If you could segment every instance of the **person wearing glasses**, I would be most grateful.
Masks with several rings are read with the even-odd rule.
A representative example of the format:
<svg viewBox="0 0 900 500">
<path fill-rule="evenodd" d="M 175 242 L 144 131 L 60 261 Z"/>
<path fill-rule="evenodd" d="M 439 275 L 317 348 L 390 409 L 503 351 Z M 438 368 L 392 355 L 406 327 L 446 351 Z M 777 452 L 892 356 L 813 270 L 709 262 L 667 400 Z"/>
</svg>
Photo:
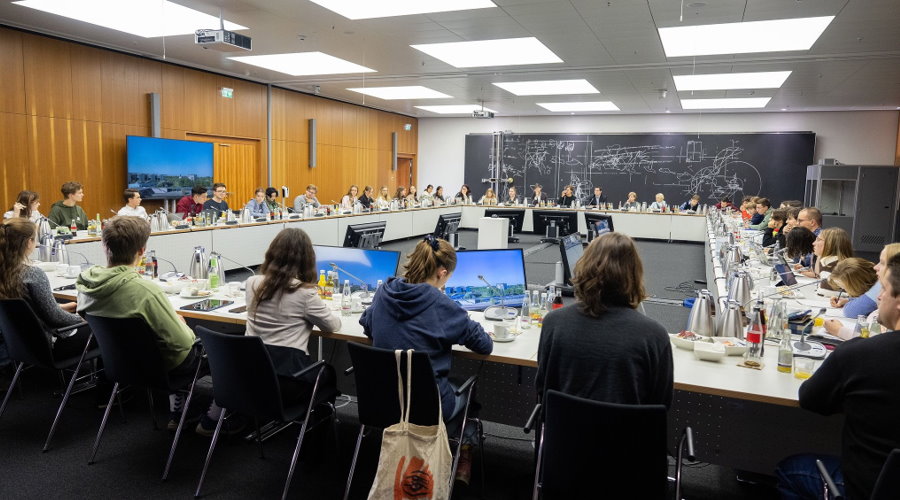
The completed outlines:
<svg viewBox="0 0 900 500">
<path fill-rule="evenodd" d="M 317 187 L 310 183 L 306 188 L 305 193 L 296 197 L 294 201 L 294 212 L 301 212 L 306 205 L 312 205 L 313 208 L 318 208 L 320 204 L 316 196 L 317 192 Z"/>
<path fill-rule="evenodd" d="M 216 211 L 217 215 L 219 215 L 223 212 L 227 212 L 229 209 L 228 203 L 225 199 L 227 195 L 227 189 L 225 183 L 213 183 L 213 195 L 212 199 L 208 199 L 203 205 L 203 211 Z"/>
</svg>

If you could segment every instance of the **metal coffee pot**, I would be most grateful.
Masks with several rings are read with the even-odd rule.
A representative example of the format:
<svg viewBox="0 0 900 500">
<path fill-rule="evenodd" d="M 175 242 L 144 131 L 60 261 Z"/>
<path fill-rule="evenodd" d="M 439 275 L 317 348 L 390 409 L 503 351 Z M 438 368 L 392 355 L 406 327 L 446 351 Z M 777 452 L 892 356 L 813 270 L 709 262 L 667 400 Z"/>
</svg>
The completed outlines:
<svg viewBox="0 0 900 500">
<path fill-rule="evenodd" d="M 715 302 L 709 290 L 704 289 L 699 292 L 691 309 L 686 329 L 697 334 L 707 336 L 717 336 L 717 326 L 715 322 Z"/>
<path fill-rule="evenodd" d="M 735 273 L 733 278 L 730 283 L 728 290 L 728 300 L 732 300 L 736 301 L 742 306 L 748 304 L 752 299 L 752 291 L 754 287 L 754 283 L 751 275 L 746 271 L 740 270 Z"/>
<path fill-rule="evenodd" d="M 240 223 L 244 224 L 249 223 L 254 221 L 254 219 L 249 208 L 245 207 L 241 212 L 240 221 Z"/>
<path fill-rule="evenodd" d="M 721 322 L 719 326 L 718 331 L 720 337 L 734 337 L 740 339 L 744 339 L 745 335 L 744 326 L 744 317 L 740 302 L 733 300 L 726 300 L 721 313 Z"/>
<path fill-rule="evenodd" d="M 188 275 L 195 279 L 206 279 L 208 276 L 207 268 L 208 260 L 204 247 L 200 246 L 196 246 L 193 252 L 188 270 Z"/>
</svg>

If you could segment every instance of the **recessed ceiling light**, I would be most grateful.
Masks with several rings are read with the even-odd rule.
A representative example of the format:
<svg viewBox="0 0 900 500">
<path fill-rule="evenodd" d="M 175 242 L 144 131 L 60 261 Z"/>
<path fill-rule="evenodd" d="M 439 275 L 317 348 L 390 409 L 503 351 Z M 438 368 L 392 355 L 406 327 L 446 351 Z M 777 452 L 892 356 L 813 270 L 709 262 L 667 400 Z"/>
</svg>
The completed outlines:
<svg viewBox="0 0 900 500">
<path fill-rule="evenodd" d="M 682 91 L 743 89 L 759 89 L 780 88 L 791 73 L 790 71 L 772 72 L 734 73 L 691 75 L 677 75 L 673 76 L 677 90 Z"/>
<path fill-rule="evenodd" d="M 556 63 L 563 63 L 561 59 L 536 38 L 531 37 L 504 39 L 412 45 L 410 46 L 458 68 L 469 67 L 501 66 Z"/>
<path fill-rule="evenodd" d="M 619 111 L 619 108 L 613 103 L 609 101 L 595 101 L 593 102 L 561 102 L 539 103 L 536 104 L 552 112 L 568 112 L 591 111 Z"/>
<path fill-rule="evenodd" d="M 591 94 L 599 93 L 599 91 L 585 79 L 576 79 L 572 80 L 557 80 L 535 81 L 512 82 L 492 83 L 499 87 L 518 96 L 543 95 Z"/>
<path fill-rule="evenodd" d="M 482 110 L 495 113 L 495 111 L 477 104 L 471 104 L 467 105 L 444 105 L 422 106 L 414 106 L 417 108 L 427 111 L 440 114 L 470 114 L 474 111 L 478 110 Z"/>
<path fill-rule="evenodd" d="M 387 100 L 410 99 L 452 98 L 452 96 L 445 94 L 423 86 L 396 86 L 394 87 L 379 87 L 357 88 L 348 88 L 347 90 L 360 93 L 378 98 Z"/>
<path fill-rule="evenodd" d="M 273 54 L 267 55 L 229 57 L 229 59 L 294 76 L 376 72 L 375 70 L 320 52 L 303 52 L 299 53 Z"/>
<path fill-rule="evenodd" d="M 450 2 L 443 0 L 392 0 L 386 1 L 358 0 L 310 0 L 313 2 L 342 16 L 352 20 L 389 17 L 418 14 L 454 11 L 497 7 L 491 0 L 454 0 Z"/>
<path fill-rule="evenodd" d="M 706 99 L 681 99 L 681 103 L 682 109 L 738 109 L 761 108 L 765 107 L 772 97 L 757 97 L 755 98 L 728 98 Z"/>
<path fill-rule="evenodd" d="M 214 29 L 220 26 L 219 18 L 166 0 L 135 0 L 126 2 L 121 0 L 84 0 L 80 1 L 62 0 L 24 0 L 13 2 L 15 4 L 111 29 L 147 38 L 165 36 L 192 34 L 198 29 Z M 227 30 L 245 30 L 249 28 L 225 20 L 224 25 Z"/>
<path fill-rule="evenodd" d="M 820 17 L 802 18 L 679 27 L 659 28 L 659 34 L 667 57 L 701 56 L 706 55 L 754 53 L 801 50 L 809 50 L 835 16 Z"/>
</svg>

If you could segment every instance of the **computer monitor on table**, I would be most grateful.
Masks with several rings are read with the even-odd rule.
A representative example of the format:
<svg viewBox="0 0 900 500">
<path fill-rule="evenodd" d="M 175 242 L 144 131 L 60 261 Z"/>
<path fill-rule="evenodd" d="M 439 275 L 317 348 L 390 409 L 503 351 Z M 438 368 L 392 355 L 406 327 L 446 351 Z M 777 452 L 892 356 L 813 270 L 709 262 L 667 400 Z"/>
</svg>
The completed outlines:
<svg viewBox="0 0 900 500">
<path fill-rule="evenodd" d="M 451 239 L 449 235 L 457 232 L 461 219 L 461 213 L 457 213 L 453 214 L 440 214 L 433 234 L 435 238 L 443 239 L 449 241 Z"/>
<path fill-rule="evenodd" d="M 578 212 L 574 211 L 558 210 L 533 210 L 533 225 L 535 234 L 544 234 L 548 238 L 555 240 L 567 235 L 578 232 Z M 548 228 L 552 229 L 548 233 Z"/>
<path fill-rule="evenodd" d="M 615 230 L 614 228 L 612 216 L 607 214 L 585 212 L 585 220 L 588 232 L 588 237 L 590 241 L 595 237 Z"/>
<path fill-rule="evenodd" d="M 583 254 L 583 246 L 580 234 L 575 233 L 560 239 L 559 246 L 561 257 L 561 261 L 563 265 L 564 281 L 564 285 L 572 285 L 571 279 L 574 274 L 575 265 Z"/>
<path fill-rule="evenodd" d="M 527 291 L 523 249 L 502 249 L 500 250 L 473 250 L 457 252 L 457 266 L 445 286 L 445 293 L 467 310 L 483 310 L 491 306 L 500 305 L 500 293 L 497 287 L 502 284 L 505 305 L 511 307 L 521 307 Z"/>
<path fill-rule="evenodd" d="M 347 226 L 343 247 L 375 249 L 379 247 L 383 238 L 386 227 L 386 221 L 380 221 Z"/>
<path fill-rule="evenodd" d="M 352 291 L 361 290 L 364 282 L 369 291 L 375 291 L 378 280 L 386 281 L 389 277 L 396 276 L 400 257 L 400 251 L 379 250 L 313 245 L 316 257 L 316 270 L 337 271 L 341 284 L 345 279 L 350 281 Z"/>
<path fill-rule="evenodd" d="M 525 214 L 525 210 L 515 209 L 486 209 L 484 217 L 500 217 L 509 219 L 509 228 L 510 232 L 507 239 L 511 242 L 519 242 L 518 238 L 514 236 L 514 234 L 522 231 Z"/>
</svg>

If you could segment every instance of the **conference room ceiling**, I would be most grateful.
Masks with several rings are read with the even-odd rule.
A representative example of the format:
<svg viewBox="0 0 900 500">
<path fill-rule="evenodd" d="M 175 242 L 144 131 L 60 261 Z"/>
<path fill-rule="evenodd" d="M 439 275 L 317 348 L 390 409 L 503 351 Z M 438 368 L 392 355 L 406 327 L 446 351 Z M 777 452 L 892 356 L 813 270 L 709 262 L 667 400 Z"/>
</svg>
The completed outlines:
<svg viewBox="0 0 900 500">
<path fill-rule="evenodd" d="M 0 23 L 308 93 L 314 93 L 317 85 L 322 96 L 419 117 L 442 116 L 413 107 L 418 105 L 481 104 L 503 116 L 554 115 L 536 102 L 611 101 L 621 110 L 610 114 L 681 113 L 680 98 L 773 97 L 763 111 L 900 109 L 900 4 L 895 0 L 712 0 L 683 2 L 676 0 L 495 0 L 495 8 L 352 21 L 307 0 L 231 0 L 211 1 L 173 0 L 180 4 L 218 17 L 220 6 L 225 19 L 250 28 L 239 32 L 252 37 L 253 52 L 220 52 L 195 45 L 193 35 L 144 38 L 1 1 Z M 809 51 L 666 58 L 657 28 L 807 17 L 836 16 Z M 555 64 L 470 68 L 456 68 L 409 46 L 415 44 L 497 39 L 534 36 L 565 62 Z M 230 60 L 229 56 L 258 55 L 317 50 L 375 70 L 371 73 L 295 77 Z M 677 92 L 672 75 L 777 71 L 793 71 L 780 89 Z M 548 96 L 517 96 L 496 86 L 494 82 L 573 79 L 587 79 L 601 94 Z M 448 99 L 384 100 L 347 90 L 356 87 L 375 87 L 421 85 L 452 96 Z"/>
</svg>

